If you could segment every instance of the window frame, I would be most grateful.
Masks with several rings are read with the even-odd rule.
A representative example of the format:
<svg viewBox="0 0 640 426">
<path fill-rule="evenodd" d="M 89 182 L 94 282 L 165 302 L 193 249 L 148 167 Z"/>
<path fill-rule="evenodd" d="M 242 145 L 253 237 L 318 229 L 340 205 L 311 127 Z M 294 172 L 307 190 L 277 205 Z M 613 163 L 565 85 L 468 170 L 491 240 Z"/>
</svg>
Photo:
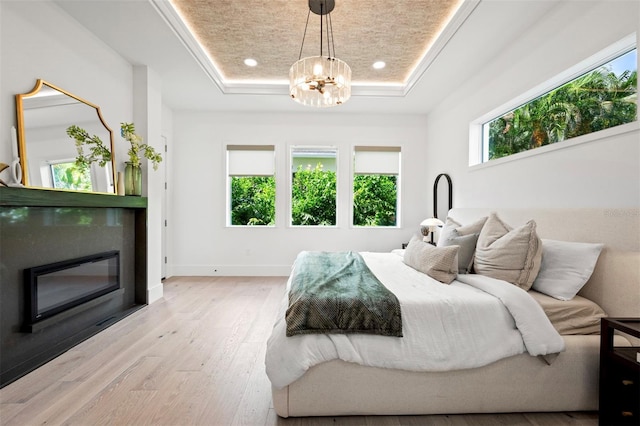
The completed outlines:
<svg viewBox="0 0 640 426">
<path fill-rule="evenodd" d="M 288 151 L 287 160 L 288 183 L 287 188 L 287 227 L 294 228 L 319 229 L 338 228 L 340 224 L 340 172 L 340 150 L 337 145 L 301 144 L 292 144 L 287 147 Z M 336 220 L 334 225 L 293 225 L 293 170 L 294 158 L 293 154 L 296 149 L 318 150 L 331 151 L 335 152 L 336 193 Z"/>
<path fill-rule="evenodd" d="M 67 188 L 57 187 L 54 170 L 55 166 L 65 165 L 69 164 L 72 168 L 75 164 L 76 160 L 75 158 L 67 158 L 69 159 L 47 160 L 46 162 L 41 168 L 41 178 L 43 183 L 46 179 L 53 189 L 60 190 L 67 190 L 85 192 L 94 192 L 96 186 L 95 177 L 91 170 L 95 168 L 95 164 L 90 164 L 84 173 L 91 185 L 90 189 L 86 190 L 75 188 Z"/>
<path fill-rule="evenodd" d="M 351 155 L 349 179 L 350 190 L 349 223 L 351 228 L 356 229 L 397 229 L 402 228 L 401 190 L 402 172 L 402 155 L 403 147 L 399 144 L 377 144 L 363 143 L 361 144 L 354 144 L 350 147 Z M 393 151 L 398 153 L 398 172 L 396 176 L 396 225 L 390 226 L 354 225 L 354 219 L 355 198 L 354 189 L 355 176 L 363 173 L 356 173 L 356 151 L 369 151 L 366 149 L 370 147 L 370 151 Z M 389 175 L 382 173 L 377 173 L 380 175 Z"/>
<path fill-rule="evenodd" d="M 277 179 L 276 144 L 265 143 L 263 144 L 247 144 L 227 143 L 223 145 L 224 152 L 223 156 L 225 165 L 224 169 L 226 186 L 225 191 L 225 227 L 231 228 L 256 227 L 269 229 L 276 227 L 278 214 L 277 209 L 278 190 Z M 273 176 L 275 185 L 274 202 L 274 220 L 272 225 L 238 225 L 232 224 L 232 214 L 231 210 L 232 206 L 232 186 L 231 188 L 232 179 L 235 175 L 231 175 L 230 164 L 230 157 L 229 152 L 234 150 L 241 151 L 270 151 L 273 156 L 273 175 L 268 175 L 264 174 L 258 175 L 242 175 L 246 177 Z M 230 150 L 229 147 L 236 148 Z"/>
<path fill-rule="evenodd" d="M 605 48 L 586 59 L 560 73 L 540 84 L 472 121 L 469 126 L 469 151 L 468 166 L 473 169 L 488 167 L 561 149 L 633 131 L 640 128 L 640 118 L 632 122 L 583 135 L 562 141 L 495 159 L 488 160 L 488 143 L 484 144 L 484 124 L 536 99 L 569 82 L 637 48 L 636 33 L 633 33 Z"/>
</svg>

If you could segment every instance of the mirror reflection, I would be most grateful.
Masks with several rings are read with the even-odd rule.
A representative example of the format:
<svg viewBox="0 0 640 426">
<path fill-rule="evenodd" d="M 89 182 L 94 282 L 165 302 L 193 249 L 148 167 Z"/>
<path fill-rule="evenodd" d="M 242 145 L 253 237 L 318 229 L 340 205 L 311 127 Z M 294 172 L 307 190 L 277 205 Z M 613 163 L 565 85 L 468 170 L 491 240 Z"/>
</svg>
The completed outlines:
<svg viewBox="0 0 640 426">
<path fill-rule="evenodd" d="M 115 162 L 113 146 L 113 134 L 102 118 L 99 107 L 43 80 L 37 80 L 36 87 L 29 93 L 16 95 L 20 160 L 23 172 L 23 182 L 24 186 L 57 189 L 63 189 L 88 192 L 115 193 L 114 176 Z M 76 150 L 75 141 L 67 135 L 67 128 L 73 124 L 86 130 L 89 134 L 98 136 L 111 151 L 111 160 L 103 168 L 96 162 L 92 163 L 89 169 L 83 170 L 75 165 Z"/>
</svg>

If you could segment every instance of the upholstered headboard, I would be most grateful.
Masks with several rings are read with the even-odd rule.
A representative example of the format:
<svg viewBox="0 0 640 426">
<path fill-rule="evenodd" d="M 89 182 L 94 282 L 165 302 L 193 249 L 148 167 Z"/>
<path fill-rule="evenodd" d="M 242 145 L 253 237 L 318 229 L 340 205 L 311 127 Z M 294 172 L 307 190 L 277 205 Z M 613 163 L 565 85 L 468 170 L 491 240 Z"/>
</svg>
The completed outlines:
<svg viewBox="0 0 640 426">
<path fill-rule="evenodd" d="M 503 221 L 514 227 L 521 225 L 532 219 L 536 222 L 539 238 L 580 242 L 601 243 L 605 245 L 590 279 L 579 294 L 599 304 L 610 317 L 640 317 L 640 208 L 584 209 L 529 209 L 453 208 L 448 215 L 463 225 L 469 223 L 492 212 L 496 212 Z"/>
</svg>

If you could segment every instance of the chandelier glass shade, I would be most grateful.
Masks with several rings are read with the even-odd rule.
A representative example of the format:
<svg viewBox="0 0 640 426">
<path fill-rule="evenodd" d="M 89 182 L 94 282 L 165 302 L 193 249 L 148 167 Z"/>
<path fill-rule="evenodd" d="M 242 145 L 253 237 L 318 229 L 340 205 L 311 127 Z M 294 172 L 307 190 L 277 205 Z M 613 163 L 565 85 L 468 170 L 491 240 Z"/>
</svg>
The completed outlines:
<svg viewBox="0 0 640 426">
<path fill-rule="evenodd" d="M 319 107 L 329 107 L 339 105 L 347 101 L 351 94 L 351 70 L 348 64 L 340 59 L 323 56 L 315 56 L 301 59 L 292 65 L 289 73 L 290 83 L 290 95 L 292 99 L 304 105 Z"/>
<path fill-rule="evenodd" d="M 347 101 L 351 95 L 351 69 L 347 63 L 335 57 L 335 46 L 332 55 L 333 35 L 330 14 L 335 5 L 335 0 L 309 0 L 309 17 L 311 12 L 320 15 L 320 55 L 302 58 L 292 65 L 289 72 L 290 88 L 289 94 L 293 100 L 303 105 L 318 107 L 330 107 L 340 105 Z M 323 55 L 323 16 L 326 22 L 326 40 L 328 55 Z M 300 53 L 301 57 L 306 35 L 306 26 Z"/>
</svg>

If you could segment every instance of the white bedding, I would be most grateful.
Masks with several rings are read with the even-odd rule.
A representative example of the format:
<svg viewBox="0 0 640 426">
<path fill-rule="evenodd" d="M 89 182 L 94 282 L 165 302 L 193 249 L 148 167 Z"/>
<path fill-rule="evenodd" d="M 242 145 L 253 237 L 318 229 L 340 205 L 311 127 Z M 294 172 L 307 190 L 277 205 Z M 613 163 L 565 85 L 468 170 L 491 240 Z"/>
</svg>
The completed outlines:
<svg viewBox="0 0 640 426">
<path fill-rule="evenodd" d="M 266 372 L 274 387 L 283 388 L 298 379 L 312 366 L 337 359 L 369 366 L 417 371 L 442 371 L 472 368 L 486 365 L 503 358 L 526 352 L 532 355 L 545 355 L 564 351 L 564 341 L 555 330 L 536 301 L 524 291 L 506 282 L 476 275 L 461 275 L 449 285 L 443 284 L 405 265 L 401 256 L 391 253 L 372 253 L 362 252 L 362 256 L 371 270 L 400 301 L 402 312 L 403 338 L 355 334 L 324 334 L 287 337 L 285 315 L 288 302 L 288 286 L 271 335 L 267 343 Z"/>
</svg>

